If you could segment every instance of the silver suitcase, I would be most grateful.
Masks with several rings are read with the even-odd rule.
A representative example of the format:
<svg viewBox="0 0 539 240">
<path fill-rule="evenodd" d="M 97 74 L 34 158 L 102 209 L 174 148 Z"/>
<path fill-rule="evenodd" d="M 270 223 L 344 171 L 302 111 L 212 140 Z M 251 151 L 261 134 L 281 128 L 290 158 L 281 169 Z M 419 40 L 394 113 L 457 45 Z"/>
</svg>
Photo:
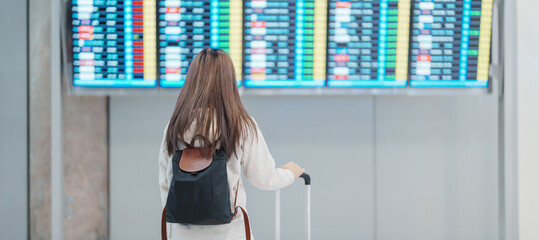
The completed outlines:
<svg viewBox="0 0 539 240">
<path fill-rule="evenodd" d="M 305 202 L 306 200 L 305 207 L 306 207 L 305 212 L 305 224 L 306 224 L 305 228 L 307 240 L 311 240 L 311 191 L 310 187 L 311 183 L 311 179 L 309 175 L 304 173 L 299 177 L 304 179 L 305 185 Z M 280 218 L 281 212 L 281 203 L 280 190 L 277 190 L 275 194 L 275 240 L 281 240 L 281 222 Z"/>
</svg>

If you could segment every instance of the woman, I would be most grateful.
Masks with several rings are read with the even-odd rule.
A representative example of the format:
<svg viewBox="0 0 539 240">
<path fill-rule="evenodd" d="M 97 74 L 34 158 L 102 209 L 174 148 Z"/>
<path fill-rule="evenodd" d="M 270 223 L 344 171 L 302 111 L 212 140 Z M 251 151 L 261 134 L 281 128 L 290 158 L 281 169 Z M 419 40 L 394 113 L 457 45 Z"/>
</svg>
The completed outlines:
<svg viewBox="0 0 539 240">
<path fill-rule="evenodd" d="M 246 111 L 239 96 L 233 64 L 229 56 L 222 50 L 207 48 L 199 53 L 192 62 L 188 70 L 185 83 L 180 93 L 174 110 L 168 125 L 165 129 L 159 157 L 159 178 L 162 203 L 165 207 L 172 174 L 171 159 L 175 151 L 184 149 L 193 140 L 194 147 L 210 148 L 212 152 L 218 149 L 223 149 L 227 157 L 227 174 L 232 205 L 237 192 L 236 206 L 246 207 L 246 195 L 241 178 L 242 165 L 245 178 L 256 187 L 265 190 L 274 190 L 287 187 L 305 171 L 296 164 L 291 162 L 279 168 L 275 168 L 275 163 L 269 151 L 263 136 L 254 120 Z M 186 225 L 171 223 L 167 223 L 168 239 L 211 240 L 221 239 L 228 240 L 242 240 L 246 239 L 242 213 L 238 214 L 230 224 L 216 225 Z"/>
</svg>

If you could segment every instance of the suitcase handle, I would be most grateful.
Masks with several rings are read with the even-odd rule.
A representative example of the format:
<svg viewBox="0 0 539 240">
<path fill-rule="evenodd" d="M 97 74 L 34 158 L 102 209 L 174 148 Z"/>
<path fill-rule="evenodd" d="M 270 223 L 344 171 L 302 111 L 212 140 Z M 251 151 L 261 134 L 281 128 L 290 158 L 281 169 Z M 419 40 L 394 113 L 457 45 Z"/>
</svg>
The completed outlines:
<svg viewBox="0 0 539 240">
<path fill-rule="evenodd" d="M 308 173 L 302 173 L 304 174 L 300 175 L 300 178 L 303 178 L 305 182 L 305 185 L 311 185 L 311 180 L 310 175 L 306 174 Z"/>
<path fill-rule="evenodd" d="M 303 173 L 300 177 L 304 179 L 305 183 L 305 190 L 306 209 L 306 213 L 305 218 L 306 216 L 306 236 L 307 240 L 311 240 L 312 239 L 311 230 L 312 232 L 311 225 L 311 185 L 311 180 L 310 176 L 306 173 Z"/>
<path fill-rule="evenodd" d="M 305 191 L 306 189 L 305 196 L 306 202 L 305 206 L 306 208 L 306 224 L 305 228 L 307 240 L 311 240 L 311 195 L 310 191 L 311 177 L 306 173 L 304 173 L 299 177 L 304 179 L 305 183 Z M 280 190 L 276 190 L 275 193 L 275 231 L 275 240 L 281 240 L 280 211 L 281 207 L 280 194 Z"/>
</svg>

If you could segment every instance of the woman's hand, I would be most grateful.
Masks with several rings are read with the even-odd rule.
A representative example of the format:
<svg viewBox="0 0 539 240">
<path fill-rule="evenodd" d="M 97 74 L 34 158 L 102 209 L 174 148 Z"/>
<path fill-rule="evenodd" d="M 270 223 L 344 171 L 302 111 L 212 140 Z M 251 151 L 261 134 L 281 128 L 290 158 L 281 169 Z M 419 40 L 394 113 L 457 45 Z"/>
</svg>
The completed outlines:
<svg viewBox="0 0 539 240">
<path fill-rule="evenodd" d="M 298 179 L 300 175 L 304 173 L 305 171 L 306 170 L 300 167 L 300 166 L 293 162 L 290 162 L 280 167 L 283 169 L 286 169 L 292 171 L 293 174 L 295 179 Z"/>
</svg>

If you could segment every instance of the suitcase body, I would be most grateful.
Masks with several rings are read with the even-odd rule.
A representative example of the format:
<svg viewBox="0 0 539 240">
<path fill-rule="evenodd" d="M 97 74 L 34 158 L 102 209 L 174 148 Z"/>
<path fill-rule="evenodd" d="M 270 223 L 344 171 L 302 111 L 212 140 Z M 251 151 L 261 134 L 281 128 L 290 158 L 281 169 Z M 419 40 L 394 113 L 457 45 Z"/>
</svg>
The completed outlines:
<svg viewBox="0 0 539 240">
<path fill-rule="evenodd" d="M 306 236 L 307 240 L 311 240 L 311 183 L 311 179 L 308 174 L 304 173 L 299 177 L 304 179 L 305 185 L 305 224 L 305 228 Z M 281 210 L 281 203 L 280 190 L 277 190 L 275 194 L 275 240 L 281 240 L 281 224 L 280 220 Z"/>
</svg>

